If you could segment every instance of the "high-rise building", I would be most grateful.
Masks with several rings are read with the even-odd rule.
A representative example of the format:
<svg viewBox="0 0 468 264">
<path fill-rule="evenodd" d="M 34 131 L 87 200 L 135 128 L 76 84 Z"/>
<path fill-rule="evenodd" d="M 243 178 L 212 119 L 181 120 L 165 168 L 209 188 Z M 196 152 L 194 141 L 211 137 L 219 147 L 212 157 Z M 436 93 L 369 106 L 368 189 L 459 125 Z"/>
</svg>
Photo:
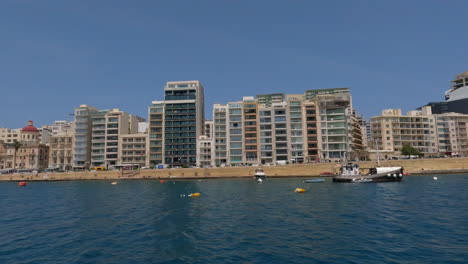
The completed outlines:
<svg viewBox="0 0 468 264">
<path fill-rule="evenodd" d="M 227 164 L 231 165 L 242 164 L 278 164 L 312 162 L 323 160 L 329 161 L 347 158 L 358 159 L 364 152 L 361 127 L 358 117 L 352 108 L 351 97 L 347 88 L 309 90 L 302 94 L 294 95 L 274 94 L 260 95 L 256 97 L 244 97 L 242 101 L 232 102 L 225 105 L 215 104 L 213 109 L 214 125 L 214 161 L 216 165 Z"/>
<path fill-rule="evenodd" d="M 163 130 L 164 124 L 164 101 L 153 101 L 151 106 L 149 108 L 149 115 L 148 119 L 149 125 L 149 137 L 148 141 L 149 151 L 148 149 L 149 157 L 149 166 L 153 167 L 159 165 L 164 165 L 164 134 Z"/>
<path fill-rule="evenodd" d="M 227 133 L 226 133 L 228 157 L 228 162 L 233 165 L 240 164 L 244 162 L 244 153 L 243 125 L 243 107 L 242 100 L 238 102 L 233 102 L 228 104 L 226 120 L 227 118 Z"/>
<path fill-rule="evenodd" d="M 353 140 L 356 135 L 352 133 L 355 127 L 353 125 L 354 121 L 352 118 L 353 112 L 351 95 L 348 88 L 337 88 L 333 89 L 308 90 L 305 94 L 305 98 L 315 100 L 319 110 L 320 142 L 319 140 L 321 156 L 320 159 L 328 161 L 337 161 L 345 159 L 349 160 L 354 159 L 353 154 Z"/>
<path fill-rule="evenodd" d="M 119 151 L 119 138 L 123 135 L 133 134 L 138 132 L 138 126 L 139 118 L 118 109 L 114 109 L 110 110 L 101 110 L 91 115 L 92 133 L 91 131 L 92 139 L 92 144 L 91 167 L 102 167 L 110 168 L 120 166 Z"/>
<path fill-rule="evenodd" d="M 91 116 L 99 111 L 97 108 L 91 106 L 85 105 L 81 105 L 74 110 L 75 121 L 74 119 L 75 126 L 74 130 L 73 151 L 73 169 L 86 169 L 90 167 L 91 163 L 91 143 L 92 133 L 91 126 L 92 128 Z"/>
<path fill-rule="evenodd" d="M 212 150 L 215 152 L 211 159 L 214 159 L 214 165 L 219 166 L 223 164 L 228 164 L 228 149 L 227 145 L 228 141 L 227 131 L 228 123 L 228 106 L 220 104 L 214 104 L 213 109 L 213 143 Z"/>
<path fill-rule="evenodd" d="M 150 166 L 162 165 L 164 164 L 171 167 L 188 166 L 196 166 L 197 148 L 196 144 L 198 137 L 204 134 L 204 92 L 203 87 L 199 81 L 172 81 L 166 83 L 164 89 L 165 97 L 165 101 L 154 101 L 149 110 L 149 144 Z"/>
</svg>

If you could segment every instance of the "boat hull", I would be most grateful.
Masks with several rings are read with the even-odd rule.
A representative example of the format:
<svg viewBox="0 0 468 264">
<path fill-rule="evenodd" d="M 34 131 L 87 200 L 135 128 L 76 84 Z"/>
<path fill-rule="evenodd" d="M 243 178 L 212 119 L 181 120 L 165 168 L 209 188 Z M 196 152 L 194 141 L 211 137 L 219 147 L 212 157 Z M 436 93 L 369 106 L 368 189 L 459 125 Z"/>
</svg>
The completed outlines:
<svg viewBox="0 0 468 264">
<path fill-rule="evenodd" d="M 400 182 L 404 176 L 399 173 L 399 171 L 396 171 L 391 173 L 386 173 L 371 175 L 362 175 L 348 176 L 342 175 L 333 177 L 333 181 L 336 182 L 350 183 L 357 182 Z M 361 181 L 363 180 L 372 180 L 370 181 Z"/>
<path fill-rule="evenodd" d="M 307 179 L 309 180 L 305 180 L 302 182 L 307 183 L 321 183 L 326 181 L 323 179 Z"/>
</svg>

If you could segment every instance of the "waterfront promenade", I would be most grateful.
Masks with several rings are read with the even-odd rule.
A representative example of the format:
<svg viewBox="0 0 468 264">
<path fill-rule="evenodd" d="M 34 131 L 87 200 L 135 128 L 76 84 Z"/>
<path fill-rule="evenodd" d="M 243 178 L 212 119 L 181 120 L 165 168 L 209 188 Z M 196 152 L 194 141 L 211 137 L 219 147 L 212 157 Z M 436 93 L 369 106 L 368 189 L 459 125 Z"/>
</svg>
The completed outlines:
<svg viewBox="0 0 468 264">
<path fill-rule="evenodd" d="M 14 174 L 0 175 L 0 181 L 21 181 L 25 180 L 34 181 L 78 180 L 132 179 L 192 179 L 215 178 L 238 178 L 253 177 L 256 166 L 246 166 L 243 167 L 186 168 L 172 169 L 137 170 L 127 171 L 97 171 L 75 172 L 53 173 L 25 174 Z M 413 175 L 426 174 L 461 173 L 468 172 L 468 158 L 445 158 L 443 159 L 423 159 L 382 161 L 380 166 L 403 166 L 406 172 Z M 269 177 L 307 177 L 318 176 L 323 172 L 329 172 L 336 173 L 340 164 L 334 163 L 320 163 L 318 164 L 295 164 L 279 166 L 263 166 L 262 168 Z M 377 162 L 359 162 L 361 168 L 366 168 L 375 166 Z"/>
</svg>

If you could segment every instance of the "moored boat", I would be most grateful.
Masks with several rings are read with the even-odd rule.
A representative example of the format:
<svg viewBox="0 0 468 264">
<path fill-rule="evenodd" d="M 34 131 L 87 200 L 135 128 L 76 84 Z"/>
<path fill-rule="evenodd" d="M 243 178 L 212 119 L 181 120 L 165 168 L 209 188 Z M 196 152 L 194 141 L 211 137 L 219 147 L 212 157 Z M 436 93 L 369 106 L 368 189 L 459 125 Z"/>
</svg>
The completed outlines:
<svg viewBox="0 0 468 264">
<path fill-rule="evenodd" d="M 322 177 L 330 177 L 335 175 L 335 173 L 331 172 L 321 172 L 320 175 Z"/>
<path fill-rule="evenodd" d="M 264 169 L 258 168 L 255 171 L 255 175 L 254 173 L 255 178 L 260 179 L 265 179 L 267 177 L 264 171 L 262 170 Z"/>
<path fill-rule="evenodd" d="M 382 167 L 364 168 L 360 168 L 358 164 L 353 164 L 349 163 L 340 168 L 340 174 L 332 178 L 334 182 L 386 182 L 397 181 L 401 181 L 404 173 L 402 167 Z M 364 173 L 363 170 L 365 170 L 368 169 L 368 171 Z"/>
<path fill-rule="evenodd" d="M 317 178 L 313 179 L 309 179 L 302 181 L 305 183 L 318 183 L 325 182 L 325 179 Z"/>
</svg>

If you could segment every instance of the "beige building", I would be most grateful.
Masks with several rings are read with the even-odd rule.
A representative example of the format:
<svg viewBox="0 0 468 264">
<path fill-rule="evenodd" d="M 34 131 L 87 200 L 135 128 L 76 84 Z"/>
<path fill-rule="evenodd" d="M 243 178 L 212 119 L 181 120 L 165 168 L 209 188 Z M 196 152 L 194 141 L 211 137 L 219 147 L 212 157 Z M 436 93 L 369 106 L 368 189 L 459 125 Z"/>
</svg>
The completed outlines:
<svg viewBox="0 0 468 264">
<path fill-rule="evenodd" d="M 454 156 L 452 155 L 464 156 L 468 156 L 468 136 L 467 132 L 468 126 L 468 115 L 464 114 L 454 113 L 448 113 L 444 114 L 439 114 L 435 115 L 437 141 L 436 142 L 438 155 Z"/>
<path fill-rule="evenodd" d="M 430 108 L 424 107 L 423 111 L 409 111 L 406 115 L 402 115 L 401 109 L 387 109 L 382 111 L 382 116 L 371 117 L 371 124 L 372 136 L 379 149 L 388 152 L 392 151 L 394 156 L 401 156 L 401 150 L 404 144 L 409 144 L 425 155 L 435 155 L 437 152 L 436 139 L 435 116 L 431 115 Z"/>
<path fill-rule="evenodd" d="M 142 133 L 137 133 L 135 134 L 120 135 L 118 148 L 119 150 L 119 160 L 118 164 L 121 166 L 136 166 L 140 168 L 149 166 L 148 151 L 148 134 Z"/>
<path fill-rule="evenodd" d="M 212 157 L 212 139 L 205 135 L 200 135 L 197 141 L 197 161 L 196 166 L 203 167 L 208 167 L 213 166 Z"/>
<path fill-rule="evenodd" d="M 214 124 L 213 120 L 205 120 L 204 131 L 204 135 L 199 136 L 197 140 L 197 161 L 196 166 L 201 167 L 209 167 L 215 165 L 214 161 L 215 160 L 211 158 L 215 155 L 213 140 L 214 128 Z"/>
<path fill-rule="evenodd" d="M 71 170 L 73 166 L 73 154 L 72 150 L 74 137 L 72 133 L 63 133 L 65 134 L 56 135 L 51 137 L 49 145 L 50 150 L 49 151 L 50 154 L 49 159 L 49 168 L 52 168 L 62 170 Z"/>
<path fill-rule="evenodd" d="M 19 148 L 15 150 L 14 142 L 8 143 L 4 145 L 5 153 L 4 151 L 2 166 L 5 168 L 15 168 L 19 170 L 42 170 L 48 167 L 49 149 L 45 144 L 40 144 L 40 134 L 38 129 L 33 126 L 33 121 L 28 121 L 28 125 L 21 129 L 20 134 L 20 138 L 17 140 L 20 144 Z"/>
<path fill-rule="evenodd" d="M 12 143 L 15 141 L 19 141 L 21 138 L 21 129 L 2 128 L 0 128 L 0 140 L 4 141 L 4 143 Z"/>
<path fill-rule="evenodd" d="M 117 109 L 113 109 L 111 110 L 101 110 L 91 115 L 91 123 L 92 127 L 91 132 L 91 167 L 99 167 L 112 168 L 118 166 L 120 161 L 119 154 L 119 138 L 124 135 L 137 133 L 138 129 L 138 123 L 142 119 Z"/>
<path fill-rule="evenodd" d="M 242 101 L 228 103 L 224 105 L 215 103 L 213 110 L 214 124 L 213 157 L 215 165 L 258 164 L 277 164 L 325 161 L 336 161 L 344 159 L 364 159 L 365 154 L 361 124 L 359 119 L 352 107 L 351 98 L 348 88 L 308 90 L 303 94 L 297 94 L 287 95 L 278 93 L 274 94 L 257 95 L 256 97 L 244 97 Z"/>
<path fill-rule="evenodd" d="M 6 162 L 8 158 L 8 155 L 6 153 L 6 147 L 7 147 L 3 140 L 0 140 L 0 170 L 5 169 L 6 167 Z"/>
</svg>

